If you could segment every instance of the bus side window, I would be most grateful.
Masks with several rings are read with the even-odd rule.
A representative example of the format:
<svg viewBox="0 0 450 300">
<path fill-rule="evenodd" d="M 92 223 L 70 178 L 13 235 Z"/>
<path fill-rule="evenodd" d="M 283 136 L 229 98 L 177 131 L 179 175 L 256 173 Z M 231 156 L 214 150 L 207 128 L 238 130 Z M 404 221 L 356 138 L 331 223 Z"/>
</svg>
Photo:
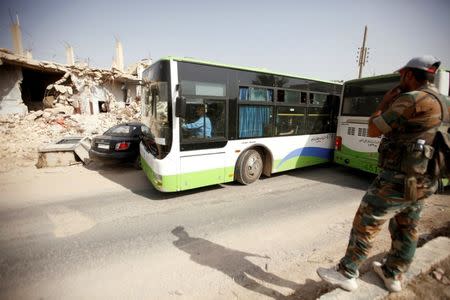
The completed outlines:
<svg viewBox="0 0 450 300">
<path fill-rule="evenodd" d="M 221 100 L 206 100 L 207 110 L 206 114 L 209 118 L 211 122 L 212 130 L 212 138 L 216 138 L 225 137 L 225 124 L 226 116 L 225 101 Z"/>
<path fill-rule="evenodd" d="M 309 102 L 310 104 L 314 104 L 314 93 L 310 93 L 309 96 Z"/>
<path fill-rule="evenodd" d="M 301 92 L 301 103 L 306 104 L 307 100 L 307 93 L 305 92 Z"/>
<path fill-rule="evenodd" d="M 305 113 L 305 107 L 278 107 L 277 110 L 276 135 L 296 135 L 300 134 L 304 131 Z"/>
</svg>

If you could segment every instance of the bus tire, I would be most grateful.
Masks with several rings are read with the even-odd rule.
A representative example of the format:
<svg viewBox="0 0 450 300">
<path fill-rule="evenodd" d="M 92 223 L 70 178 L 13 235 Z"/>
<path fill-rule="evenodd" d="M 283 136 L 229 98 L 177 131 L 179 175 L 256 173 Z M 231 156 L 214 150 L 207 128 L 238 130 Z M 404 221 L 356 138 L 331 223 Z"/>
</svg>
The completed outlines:
<svg viewBox="0 0 450 300">
<path fill-rule="evenodd" d="M 246 151 L 242 154 L 238 160 L 235 171 L 235 176 L 236 180 L 242 184 L 247 185 L 252 183 L 259 179 L 262 173 L 263 169 L 263 160 L 261 154 L 257 150 L 251 149 Z"/>
</svg>

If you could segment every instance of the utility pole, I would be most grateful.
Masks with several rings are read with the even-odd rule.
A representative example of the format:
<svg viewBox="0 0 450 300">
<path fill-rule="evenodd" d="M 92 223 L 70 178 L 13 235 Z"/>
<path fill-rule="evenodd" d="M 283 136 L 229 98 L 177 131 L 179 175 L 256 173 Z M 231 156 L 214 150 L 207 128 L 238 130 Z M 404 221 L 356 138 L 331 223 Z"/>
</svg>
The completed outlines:
<svg viewBox="0 0 450 300">
<path fill-rule="evenodd" d="M 368 57 L 368 49 L 370 49 L 366 47 L 367 31 L 367 26 L 365 26 L 363 41 L 362 47 L 360 48 L 358 48 L 358 60 L 357 60 L 359 68 L 359 73 L 358 78 L 361 78 L 362 74 L 363 67 L 367 61 Z"/>
</svg>

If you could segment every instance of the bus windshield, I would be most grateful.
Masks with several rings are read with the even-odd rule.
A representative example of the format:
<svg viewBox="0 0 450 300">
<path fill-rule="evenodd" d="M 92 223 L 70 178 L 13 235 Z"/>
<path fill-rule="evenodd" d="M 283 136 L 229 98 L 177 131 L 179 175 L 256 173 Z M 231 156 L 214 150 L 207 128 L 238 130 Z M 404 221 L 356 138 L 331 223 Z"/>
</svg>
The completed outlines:
<svg viewBox="0 0 450 300">
<path fill-rule="evenodd" d="M 157 158 L 162 158 L 169 152 L 172 141 L 171 126 L 169 110 L 169 85 L 168 80 L 164 77 L 168 70 L 164 70 L 164 64 L 160 63 L 157 63 L 144 73 L 144 81 L 146 82 L 143 89 L 143 99 L 141 115 L 142 115 L 142 122 L 149 127 L 150 131 L 144 135 L 143 141 L 148 150 L 154 154 Z"/>
<path fill-rule="evenodd" d="M 385 78 L 370 80 L 362 80 L 352 83 L 353 82 L 346 83 L 344 90 L 342 110 L 341 115 L 346 116 L 369 116 L 373 113 L 386 92 L 388 90 L 392 88 L 399 83 L 399 75 L 395 74 Z"/>
</svg>

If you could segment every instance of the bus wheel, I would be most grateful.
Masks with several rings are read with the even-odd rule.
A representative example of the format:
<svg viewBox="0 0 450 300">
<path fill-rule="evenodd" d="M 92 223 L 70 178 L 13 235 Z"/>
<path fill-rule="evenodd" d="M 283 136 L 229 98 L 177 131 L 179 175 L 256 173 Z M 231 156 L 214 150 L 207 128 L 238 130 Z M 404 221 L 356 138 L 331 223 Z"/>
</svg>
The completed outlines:
<svg viewBox="0 0 450 300">
<path fill-rule="evenodd" d="M 235 173 L 235 177 L 237 181 L 245 185 L 250 184 L 258 180 L 262 172 L 263 168 L 263 161 L 261 155 L 258 151 L 252 149 L 245 152 L 238 160 Z"/>
</svg>

